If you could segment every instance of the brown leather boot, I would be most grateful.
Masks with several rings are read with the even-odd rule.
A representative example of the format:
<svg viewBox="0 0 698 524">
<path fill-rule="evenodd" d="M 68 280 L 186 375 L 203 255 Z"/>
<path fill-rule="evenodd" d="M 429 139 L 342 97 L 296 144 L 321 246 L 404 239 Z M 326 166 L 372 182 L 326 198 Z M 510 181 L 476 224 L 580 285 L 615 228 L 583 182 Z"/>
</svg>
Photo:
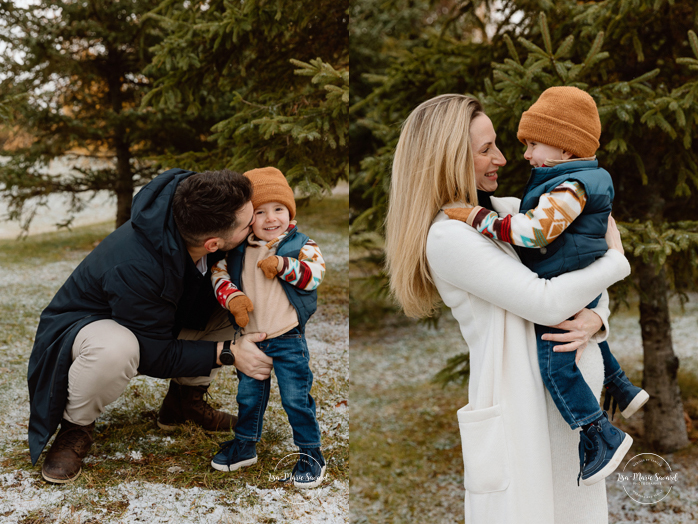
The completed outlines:
<svg viewBox="0 0 698 524">
<path fill-rule="evenodd" d="M 87 454 L 93 443 L 93 431 L 95 426 L 94 422 L 86 426 L 77 425 L 63 419 L 61 423 L 61 428 L 44 461 L 42 468 L 42 475 L 45 480 L 52 483 L 66 483 L 74 481 L 81 474 L 82 460 Z"/>
<path fill-rule="evenodd" d="M 176 429 L 178 425 L 190 421 L 202 427 L 208 431 L 228 431 L 234 428 L 237 421 L 237 417 L 215 409 L 208 404 L 204 398 L 209 386 L 188 386 L 180 385 L 171 380 L 168 392 L 163 402 L 158 416 L 157 423 L 160 428 L 168 431 Z"/>
</svg>

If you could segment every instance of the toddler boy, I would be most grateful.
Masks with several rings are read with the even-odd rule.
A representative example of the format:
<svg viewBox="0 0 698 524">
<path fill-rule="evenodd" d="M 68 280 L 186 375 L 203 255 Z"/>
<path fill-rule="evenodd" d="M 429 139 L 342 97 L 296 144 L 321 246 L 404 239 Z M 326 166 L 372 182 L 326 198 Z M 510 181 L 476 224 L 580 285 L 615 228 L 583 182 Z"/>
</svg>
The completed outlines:
<svg viewBox="0 0 698 524">
<path fill-rule="evenodd" d="M 305 335 L 305 325 L 317 306 L 317 289 L 324 276 L 325 264 L 317 244 L 297 230 L 295 221 L 296 207 L 293 192 L 282 173 L 277 168 L 268 167 L 245 172 L 253 186 L 254 219 L 251 236 L 212 268 L 212 280 L 218 301 L 231 312 L 235 323 L 245 334 L 263 332 L 268 335 L 264 341 L 257 343 L 258 347 L 273 359 L 273 365 L 279 386 L 282 404 L 293 430 L 294 443 L 300 448 L 299 458 L 293 470 L 292 479 L 296 487 L 311 488 L 320 485 L 324 477 L 326 466 L 320 449 L 321 439 L 314 400 L 310 394 L 313 376 L 309 366 L 309 356 Z M 256 443 L 261 439 L 263 420 L 269 397 L 271 378 L 260 382 L 238 371 L 239 381 L 237 399 L 239 410 L 234 439 L 223 443 L 210 464 L 219 471 L 233 471 L 257 462 Z"/>
</svg>

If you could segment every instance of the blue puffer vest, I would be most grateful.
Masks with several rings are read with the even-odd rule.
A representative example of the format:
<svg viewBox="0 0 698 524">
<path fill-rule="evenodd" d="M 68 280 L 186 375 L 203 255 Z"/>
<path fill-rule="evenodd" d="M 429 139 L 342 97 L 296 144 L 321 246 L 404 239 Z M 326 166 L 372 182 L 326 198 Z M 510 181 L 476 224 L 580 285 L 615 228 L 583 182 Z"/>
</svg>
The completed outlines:
<svg viewBox="0 0 698 524">
<path fill-rule="evenodd" d="M 300 289 L 282 279 L 278 279 L 297 314 L 299 323 L 299 329 L 304 332 L 306 323 L 317 308 L 317 290 L 308 291 Z M 299 232 L 295 226 L 278 245 L 276 255 L 284 257 L 298 258 L 300 251 L 310 238 L 304 234 Z M 247 242 L 243 242 L 241 245 L 228 253 L 228 271 L 234 284 L 238 289 L 242 289 L 241 282 L 241 277 Z M 233 315 L 229 313 L 229 318 L 232 325 L 237 327 Z"/>
<path fill-rule="evenodd" d="M 605 238 L 608 216 L 611 212 L 614 192 L 611 176 L 607 171 L 598 167 L 598 162 L 594 160 L 569 162 L 552 167 L 534 168 L 524 192 L 519 212 L 525 213 L 538 205 L 540 197 L 565 181 L 577 181 L 584 187 L 587 197 L 587 202 L 581 215 L 574 220 L 562 234 L 546 247 L 540 248 L 522 248 L 518 250 L 523 263 L 540 277 L 549 279 L 564 273 L 588 266 L 595 260 L 605 254 L 608 248 Z"/>
</svg>

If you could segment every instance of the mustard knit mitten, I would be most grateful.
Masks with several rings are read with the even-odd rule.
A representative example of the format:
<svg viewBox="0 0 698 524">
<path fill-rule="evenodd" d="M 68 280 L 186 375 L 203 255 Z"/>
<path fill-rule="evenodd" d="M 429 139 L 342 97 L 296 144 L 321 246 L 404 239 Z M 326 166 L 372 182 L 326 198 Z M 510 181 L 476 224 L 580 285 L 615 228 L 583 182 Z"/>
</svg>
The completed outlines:
<svg viewBox="0 0 698 524">
<path fill-rule="evenodd" d="M 449 218 L 461 221 L 466 223 L 472 226 L 472 220 L 476 217 L 478 212 L 483 209 L 480 205 L 472 208 L 457 208 L 445 209 L 444 212 Z M 471 218 L 471 221 L 468 221 L 468 218 Z"/>
<path fill-rule="evenodd" d="M 278 273 L 278 264 L 279 266 L 278 256 L 273 255 L 257 263 L 257 267 L 261 269 L 264 273 L 266 278 L 273 279 Z"/>
<path fill-rule="evenodd" d="M 228 306 L 229 311 L 233 314 L 235 321 L 241 328 L 246 326 L 249 321 L 248 313 L 253 311 L 254 307 L 250 299 L 245 294 L 239 294 L 230 299 Z"/>
</svg>

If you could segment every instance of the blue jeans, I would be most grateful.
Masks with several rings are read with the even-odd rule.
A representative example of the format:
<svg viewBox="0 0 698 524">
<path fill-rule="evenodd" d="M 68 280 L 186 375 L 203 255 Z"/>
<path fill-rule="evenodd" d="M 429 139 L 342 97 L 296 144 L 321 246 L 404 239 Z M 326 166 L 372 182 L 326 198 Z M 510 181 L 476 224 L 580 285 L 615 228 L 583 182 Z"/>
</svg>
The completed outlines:
<svg viewBox="0 0 698 524">
<path fill-rule="evenodd" d="M 293 431 L 294 442 L 298 447 L 307 448 L 321 447 L 320 429 L 316 417 L 316 409 L 314 400 L 310 394 L 313 379 L 313 375 L 309 367 L 309 355 L 305 337 L 297 327 L 280 336 L 257 343 L 260 350 L 273 359 L 273 367 L 276 375 L 283 407 L 286 412 Z M 261 439 L 264 415 L 269 399 L 271 378 L 262 381 L 251 378 L 238 370 L 239 382 L 237 396 L 237 401 L 239 406 L 238 421 L 235 427 L 235 437 L 240 440 L 257 442 Z"/>
<path fill-rule="evenodd" d="M 543 381 L 558 409 L 562 416 L 572 429 L 588 424 L 602 416 L 602 411 L 596 398 L 584 379 L 575 362 L 576 352 L 554 352 L 553 348 L 561 343 L 550 341 L 542 340 L 542 335 L 546 333 L 565 333 L 565 331 L 545 326 L 535 325 L 536 331 L 539 365 Z M 609 382 L 622 371 L 619 364 L 611 352 L 607 342 L 599 343 L 604 363 L 604 385 Z M 586 307 L 590 308 L 597 307 L 599 296 Z"/>
</svg>

